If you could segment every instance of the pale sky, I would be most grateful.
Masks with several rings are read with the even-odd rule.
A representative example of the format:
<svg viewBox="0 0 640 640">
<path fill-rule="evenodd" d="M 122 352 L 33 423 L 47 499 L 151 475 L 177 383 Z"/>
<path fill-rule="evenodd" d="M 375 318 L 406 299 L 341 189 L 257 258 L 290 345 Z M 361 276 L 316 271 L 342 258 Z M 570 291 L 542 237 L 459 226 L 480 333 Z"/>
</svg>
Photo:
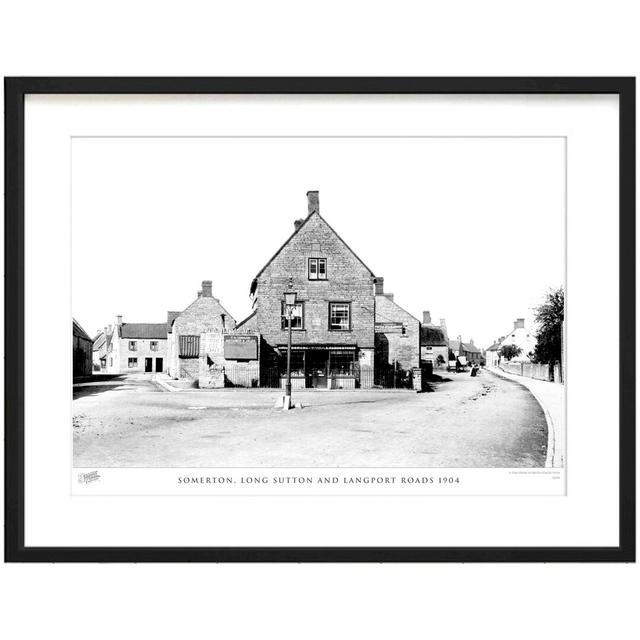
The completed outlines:
<svg viewBox="0 0 640 640">
<path fill-rule="evenodd" d="M 484 348 L 511 329 L 515 318 L 524 316 L 532 329 L 532 308 L 541 302 L 547 289 L 565 284 L 565 152 L 562 138 L 74 138 L 72 145 L 72 314 L 91 336 L 121 313 L 125 322 L 164 322 L 167 310 L 184 310 L 195 298 L 203 279 L 213 280 L 213 293 L 238 322 L 252 312 L 248 289 L 254 276 L 293 231 L 293 221 L 307 215 L 306 191 L 320 190 L 320 213 L 376 275 L 385 277 L 385 290 L 395 294 L 395 301 L 420 320 L 423 310 L 431 310 L 432 319 L 446 318 L 450 338 L 460 335 Z"/>
</svg>

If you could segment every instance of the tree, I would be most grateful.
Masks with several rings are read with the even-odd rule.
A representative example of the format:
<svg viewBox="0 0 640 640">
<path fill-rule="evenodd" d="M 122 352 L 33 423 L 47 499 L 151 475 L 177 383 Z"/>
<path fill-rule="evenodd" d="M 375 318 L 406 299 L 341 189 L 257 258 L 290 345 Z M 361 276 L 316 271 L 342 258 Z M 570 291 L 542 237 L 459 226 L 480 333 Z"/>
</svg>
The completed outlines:
<svg viewBox="0 0 640 640">
<path fill-rule="evenodd" d="M 558 290 L 550 290 L 547 294 L 544 302 L 534 309 L 536 325 L 538 325 L 537 342 L 533 355 L 533 362 L 554 365 L 562 361 L 562 331 L 564 319 L 564 291 L 561 286 Z"/>
<path fill-rule="evenodd" d="M 523 350 L 521 348 L 515 345 L 506 345 L 501 348 L 500 352 L 502 357 L 509 361 L 513 358 L 519 356 Z"/>
</svg>

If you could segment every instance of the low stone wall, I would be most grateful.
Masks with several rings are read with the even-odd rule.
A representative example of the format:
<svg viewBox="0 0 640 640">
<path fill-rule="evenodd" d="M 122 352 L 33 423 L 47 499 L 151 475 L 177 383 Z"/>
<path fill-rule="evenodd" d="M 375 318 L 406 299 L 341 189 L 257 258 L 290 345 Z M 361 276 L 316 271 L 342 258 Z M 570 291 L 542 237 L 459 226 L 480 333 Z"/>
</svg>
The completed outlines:
<svg viewBox="0 0 640 640">
<path fill-rule="evenodd" d="M 509 362 L 503 362 L 497 367 L 504 371 L 512 374 L 539 380 L 562 383 L 560 367 L 557 364 L 553 369 L 553 381 L 551 378 L 550 372 L 551 367 L 547 364 L 519 363 Z"/>
</svg>

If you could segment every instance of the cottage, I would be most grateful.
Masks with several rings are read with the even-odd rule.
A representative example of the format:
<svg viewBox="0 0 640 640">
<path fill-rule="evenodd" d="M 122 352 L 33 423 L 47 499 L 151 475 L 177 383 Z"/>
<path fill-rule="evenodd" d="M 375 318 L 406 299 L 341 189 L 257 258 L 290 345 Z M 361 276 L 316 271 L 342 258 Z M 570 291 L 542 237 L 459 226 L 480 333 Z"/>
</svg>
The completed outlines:
<svg viewBox="0 0 640 640">
<path fill-rule="evenodd" d="M 465 361 L 470 364 L 484 365 L 485 361 L 482 350 L 475 345 L 472 338 L 468 343 L 463 343 L 461 336 L 458 336 L 458 339 L 450 341 L 450 348 L 461 363 Z"/>
<path fill-rule="evenodd" d="M 73 377 L 87 376 L 92 374 L 93 341 L 74 318 L 72 324 L 73 356 Z"/>
<path fill-rule="evenodd" d="M 118 315 L 112 332 L 107 337 L 107 362 L 106 369 L 108 373 L 162 372 L 166 370 L 167 338 L 167 323 L 123 323 L 121 315 Z"/>
<path fill-rule="evenodd" d="M 498 365 L 500 361 L 500 352 L 501 344 L 505 337 L 506 336 L 502 336 L 495 341 L 492 345 L 485 350 L 486 365 L 490 367 L 494 367 Z"/>
<path fill-rule="evenodd" d="M 421 326 L 421 359 L 423 363 L 430 365 L 433 369 L 446 367 L 449 359 L 449 343 L 445 319 L 441 317 L 439 326 L 432 323 L 430 311 L 423 311 L 423 320 Z"/>
<path fill-rule="evenodd" d="M 297 300 L 292 312 L 292 338 L 291 363 L 293 388 L 351 388 L 355 386 L 369 387 L 373 385 L 375 337 L 375 307 L 374 274 L 320 215 L 318 191 L 308 191 L 308 217 L 295 222 L 293 233 L 254 278 L 251 286 L 254 314 L 243 323 L 262 335 L 261 365 L 263 382 L 275 371 L 284 385 L 288 334 L 288 318 L 284 297 L 285 291 L 295 291 Z"/>
<path fill-rule="evenodd" d="M 95 372 L 102 372 L 106 371 L 107 363 L 107 336 L 108 330 L 105 328 L 98 331 L 93 340 L 93 352 L 92 356 L 93 370 Z"/>
<path fill-rule="evenodd" d="M 513 330 L 503 337 L 499 339 L 498 356 L 500 356 L 504 346 L 515 346 L 521 350 L 519 355 L 511 359 L 512 362 L 520 362 L 527 363 L 531 361 L 530 354 L 534 352 L 536 345 L 536 336 L 525 327 L 525 318 L 517 318 L 513 324 Z"/>
</svg>

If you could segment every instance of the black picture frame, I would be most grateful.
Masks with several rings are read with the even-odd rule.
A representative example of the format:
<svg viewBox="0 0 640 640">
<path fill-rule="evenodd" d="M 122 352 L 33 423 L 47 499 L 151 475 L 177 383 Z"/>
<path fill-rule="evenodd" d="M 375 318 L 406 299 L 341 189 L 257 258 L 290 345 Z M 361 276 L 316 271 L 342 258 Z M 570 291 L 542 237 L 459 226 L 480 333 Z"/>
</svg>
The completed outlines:
<svg viewBox="0 0 640 640">
<path fill-rule="evenodd" d="M 5 79 L 5 561 L 10 562 L 635 562 L 635 146 L 635 77 L 294 77 L 25 77 Z M 24 537 L 25 498 L 24 483 L 24 254 L 24 168 L 25 138 L 24 103 L 26 94 L 574 94 L 616 94 L 619 99 L 619 135 L 620 311 L 619 534 L 618 547 L 173 547 L 26 547 Z"/>
</svg>

